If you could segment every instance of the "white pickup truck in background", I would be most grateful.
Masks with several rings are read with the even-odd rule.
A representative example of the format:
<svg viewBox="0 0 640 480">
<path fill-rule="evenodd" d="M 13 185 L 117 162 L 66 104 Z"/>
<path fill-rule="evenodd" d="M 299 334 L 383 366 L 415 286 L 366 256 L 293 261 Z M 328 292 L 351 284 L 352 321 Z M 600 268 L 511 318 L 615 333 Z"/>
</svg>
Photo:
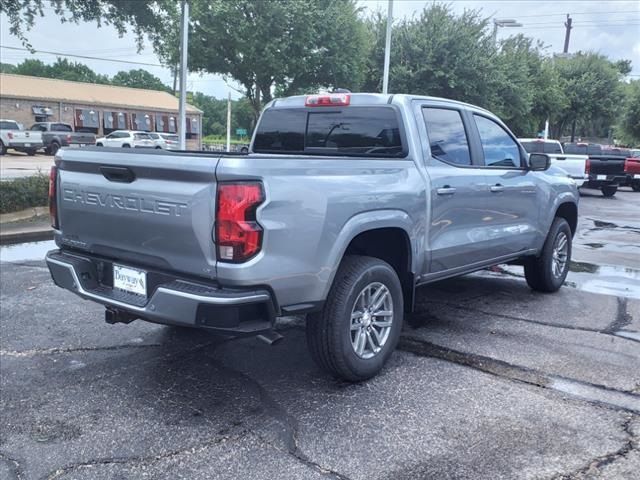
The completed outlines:
<svg viewBox="0 0 640 480">
<path fill-rule="evenodd" d="M 0 119 L 0 155 L 4 155 L 9 148 L 19 152 L 24 152 L 31 156 L 35 155 L 36 151 L 43 148 L 43 144 L 41 132 L 24 130 L 16 121 Z"/>
<path fill-rule="evenodd" d="M 579 189 L 588 181 L 588 176 L 586 164 L 589 155 L 569 154 L 565 154 L 562 146 L 559 141 L 550 139 L 528 138 L 520 138 L 519 141 L 528 153 L 544 153 L 549 155 L 552 165 L 560 168 L 565 171 L 576 183 Z"/>
</svg>

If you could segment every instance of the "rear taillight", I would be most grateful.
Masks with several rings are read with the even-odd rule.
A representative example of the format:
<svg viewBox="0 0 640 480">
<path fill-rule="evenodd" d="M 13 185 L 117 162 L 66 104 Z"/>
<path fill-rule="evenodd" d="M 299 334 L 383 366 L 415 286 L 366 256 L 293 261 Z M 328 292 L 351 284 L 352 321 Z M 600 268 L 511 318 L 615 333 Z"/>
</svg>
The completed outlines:
<svg viewBox="0 0 640 480">
<path fill-rule="evenodd" d="M 7 136 L 9 139 L 13 139 L 13 133 L 11 132 L 7 132 Z"/>
<path fill-rule="evenodd" d="M 72 137 L 69 133 L 69 135 L 67 135 L 67 143 L 70 144 L 72 139 Z"/>
<path fill-rule="evenodd" d="M 338 93 L 336 94 L 312 95 L 307 97 L 305 102 L 305 106 L 309 107 L 332 106 L 348 106 L 350 103 L 350 95 L 343 93 Z"/>
<path fill-rule="evenodd" d="M 50 171 L 49 186 L 49 193 L 48 197 L 49 201 L 49 209 L 51 222 L 51 226 L 55 229 L 58 229 L 59 225 L 58 223 L 57 206 L 57 177 L 58 169 L 56 166 L 52 166 Z"/>
<path fill-rule="evenodd" d="M 217 248 L 218 260 L 230 262 L 243 262 L 252 257 L 260 251 L 262 239 L 262 229 L 256 219 L 256 209 L 264 200 L 262 184 L 255 182 L 243 182 L 241 183 L 222 183 L 218 185 L 215 233 Z"/>
<path fill-rule="evenodd" d="M 585 173 L 587 176 L 590 172 L 590 168 L 591 166 L 590 161 L 588 158 L 585 162 Z"/>
</svg>

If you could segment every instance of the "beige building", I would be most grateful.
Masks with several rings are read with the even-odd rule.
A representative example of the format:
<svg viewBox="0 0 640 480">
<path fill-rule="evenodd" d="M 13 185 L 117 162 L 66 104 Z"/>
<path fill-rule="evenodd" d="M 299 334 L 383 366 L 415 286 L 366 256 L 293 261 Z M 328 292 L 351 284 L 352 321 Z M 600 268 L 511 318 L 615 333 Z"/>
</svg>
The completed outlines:
<svg viewBox="0 0 640 480">
<path fill-rule="evenodd" d="M 114 130 L 125 129 L 177 133 L 178 126 L 178 99 L 167 92 L 27 76 L 7 74 L 0 74 L 0 118 L 14 120 L 29 128 L 34 122 L 45 121 L 58 121 L 71 124 L 75 130 L 88 131 L 100 136 L 107 134 Z M 201 149 L 202 110 L 187 104 L 186 136 L 188 149 Z"/>
</svg>

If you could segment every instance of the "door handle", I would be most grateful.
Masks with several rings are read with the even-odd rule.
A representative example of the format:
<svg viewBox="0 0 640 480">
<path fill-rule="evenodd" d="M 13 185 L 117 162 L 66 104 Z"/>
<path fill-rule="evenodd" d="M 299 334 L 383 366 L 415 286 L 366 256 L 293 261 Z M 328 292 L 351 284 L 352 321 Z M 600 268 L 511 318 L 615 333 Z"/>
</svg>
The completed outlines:
<svg viewBox="0 0 640 480">
<path fill-rule="evenodd" d="M 503 192 L 505 187 L 500 184 L 496 184 L 496 185 L 490 187 L 490 191 L 494 193 Z"/>
<path fill-rule="evenodd" d="M 456 188 L 451 187 L 447 185 L 444 185 L 446 186 L 437 189 L 436 191 L 438 195 L 451 195 L 455 193 L 456 192 Z"/>
</svg>

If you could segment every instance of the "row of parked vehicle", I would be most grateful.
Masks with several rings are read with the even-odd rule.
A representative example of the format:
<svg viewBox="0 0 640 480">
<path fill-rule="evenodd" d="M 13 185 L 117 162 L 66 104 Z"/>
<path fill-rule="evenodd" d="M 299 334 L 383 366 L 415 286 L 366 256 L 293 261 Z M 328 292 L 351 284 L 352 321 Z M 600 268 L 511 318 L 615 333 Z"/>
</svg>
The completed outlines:
<svg viewBox="0 0 640 480">
<path fill-rule="evenodd" d="M 36 122 L 27 130 L 14 120 L 0 120 L 0 154 L 4 155 L 8 149 L 26 153 L 31 156 L 42 150 L 49 155 L 55 155 L 60 148 L 65 147 L 101 146 L 110 147 L 167 149 L 167 150 L 178 149 L 179 142 L 176 134 L 127 130 L 116 130 L 103 137 L 96 138 L 95 134 L 89 132 L 75 131 L 71 125 L 60 122 Z"/>
<path fill-rule="evenodd" d="M 557 140 L 534 138 L 523 138 L 519 140 L 528 153 L 545 153 L 550 157 L 552 165 L 563 170 L 576 181 L 579 188 L 599 189 L 606 198 L 614 196 L 619 187 L 626 186 L 631 187 L 635 192 L 640 192 L 640 149 L 629 149 L 590 143 L 567 143 L 563 145 Z"/>
</svg>

